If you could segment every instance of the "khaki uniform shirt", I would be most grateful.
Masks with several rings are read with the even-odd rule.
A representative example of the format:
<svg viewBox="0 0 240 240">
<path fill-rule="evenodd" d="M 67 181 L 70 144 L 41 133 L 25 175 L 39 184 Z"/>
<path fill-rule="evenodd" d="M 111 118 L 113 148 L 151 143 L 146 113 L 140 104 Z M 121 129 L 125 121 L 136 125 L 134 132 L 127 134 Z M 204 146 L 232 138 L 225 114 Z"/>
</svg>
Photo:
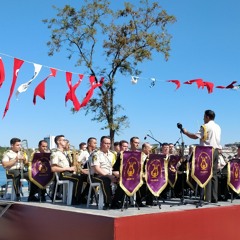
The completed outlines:
<svg viewBox="0 0 240 240">
<path fill-rule="evenodd" d="M 8 151 L 4 152 L 2 160 L 2 162 L 8 162 L 14 159 L 18 156 L 20 156 L 21 153 L 19 152 L 17 153 L 11 150 L 6 150 Z M 23 168 L 22 163 L 18 161 L 14 164 L 14 165 L 9 168 L 8 169 L 8 170 L 12 170 L 19 169 Z M 26 157 L 24 153 L 24 157 L 27 158 L 27 155 Z"/>
<path fill-rule="evenodd" d="M 70 167 L 69 161 L 67 159 L 66 155 L 59 149 L 56 149 L 52 150 L 50 158 L 51 160 L 51 165 L 55 164 L 56 165 L 63 168 L 68 167 Z"/>
<path fill-rule="evenodd" d="M 114 158 L 114 154 L 110 151 L 109 151 L 106 153 L 104 153 L 100 150 L 95 152 L 90 156 L 91 162 L 91 166 L 100 166 L 101 170 L 102 168 L 106 174 L 112 175 L 112 163 Z"/>
</svg>

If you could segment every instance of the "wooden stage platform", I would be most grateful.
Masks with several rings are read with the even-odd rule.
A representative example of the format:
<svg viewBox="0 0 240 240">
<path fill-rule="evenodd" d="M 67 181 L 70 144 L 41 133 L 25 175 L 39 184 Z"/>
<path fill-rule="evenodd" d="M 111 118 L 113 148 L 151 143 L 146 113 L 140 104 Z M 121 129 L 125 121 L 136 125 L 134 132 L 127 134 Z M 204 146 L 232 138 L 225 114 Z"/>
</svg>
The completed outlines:
<svg viewBox="0 0 240 240">
<path fill-rule="evenodd" d="M 11 202 L 0 200 L 0 212 L 10 203 L 9 208 L 4 212 L 0 218 L 0 240 L 40 240 L 44 239 L 71 240 L 79 239 L 90 240 L 131 240 L 140 239 L 188 240 L 192 240 L 239 239 L 238 233 L 240 210 L 240 200 L 236 199 L 232 202 L 219 202 L 220 206 L 212 205 L 206 205 L 198 208 L 194 205 L 190 204 L 178 206 L 179 198 L 163 203 L 160 210 L 157 205 L 151 208 L 143 207 L 139 210 L 135 207 L 131 207 L 123 210 L 98 210 L 95 205 L 87 210 L 86 205 L 77 206 L 65 206 L 60 203 L 52 204 L 50 200 L 45 203 Z"/>
</svg>

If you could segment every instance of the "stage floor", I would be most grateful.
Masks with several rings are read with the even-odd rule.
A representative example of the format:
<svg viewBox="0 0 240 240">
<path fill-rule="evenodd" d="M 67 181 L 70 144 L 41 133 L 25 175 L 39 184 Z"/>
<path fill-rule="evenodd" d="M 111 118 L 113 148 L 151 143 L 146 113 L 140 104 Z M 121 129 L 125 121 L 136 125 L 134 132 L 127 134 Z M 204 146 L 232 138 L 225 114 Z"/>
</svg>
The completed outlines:
<svg viewBox="0 0 240 240">
<path fill-rule="evenodd" d="M 147 214 L 162 213 L 175 212 L 191 210 L 195 210 L 197 211 L 203 208 L 213 208 L 226 207 L 238 205 L 240 206 L 240 199 L 234 199 L 231 204 L 231 200 L 225 201 L 220 201 L 216 204 L 207 204 L 197 208 L 195 204 L 191 204 L 181 205 L 180 199 L 176 199 L 166 200 L 164 204 L 161 200 L 161 210 L 158 206 L 146 207 L 140 207 L 139 211 L 138 208 L 130 206 L 126 209 L 124 207 L 123 211 L 119 209 L 99 210 L 95 204 L 91 205 L 87 209 L 86 204 L 71 206 L 67 206 L 60 201 L 58 201 L 54 204 L 49 200 L 43 203 L 35 202 L 27 202 L 27 198 L 22 198 L 22 202 L 12 202 L 12 203 L 21 205 L 32 206 L 43 208 L 79 213 L 95 215 L 109 217 L 114 218 L 130 216 L 144 215 Z M 5 201 L 0 198 L 0 202 Z"/>
</svg>

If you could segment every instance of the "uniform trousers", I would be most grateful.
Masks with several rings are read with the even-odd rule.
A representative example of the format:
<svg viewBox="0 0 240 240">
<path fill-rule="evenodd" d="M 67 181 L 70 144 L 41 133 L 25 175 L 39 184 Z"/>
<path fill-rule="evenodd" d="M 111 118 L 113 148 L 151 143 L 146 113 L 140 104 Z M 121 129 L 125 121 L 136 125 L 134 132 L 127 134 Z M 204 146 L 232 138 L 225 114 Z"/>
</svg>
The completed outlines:
<svg viewBox="0 0 240 240">
<path fill-rule="evenodd" d="M 104 201 L 105 204 L 111 204 L 112 202 L 112 192 L 111 183 L 111 179 L 106 176 L 103 176 L 97 175 L 96 174 L 92 177 L 92 181 L 93 183 L 96 182 L 100 183 L 103 191 Z"/>
<path fill-rule="evenodd" d="M 81 175 L 73 174 L 72 172 L 64 171 L 66 172 L 61 172 L 59 178 L 61 180 L 68 180 L 72 182 L 73 182 L 73 187 L 72 200 L 72 204 L 80 204 L 82 199 L 81 196 L 82 189 L 83 185 L 83 177 Z"/>
<path fill-rule="evenodd" d="M 205 191 L 205 200 L 209 202 L 213 201 L 216 202 L 218 201 L 218 178 L 217 173 L 218 169 L 218 149 L 216 149 L 214 150 L 213 159 L 213 175 L 211 179 L 207 185 L 206 184 Z"/>
<path fill-rule="evenodd" d="M 29 172 L 23 172 L 23 176 L 20 175 L 22 175 L 22 173 L 20 169 L 14 169 L 12 170 L 8 170 L 6 171 L 6 175 L 7 179 L 13 179 L 13 186 L 17 197 L 20 197 L 20 186 L 21 182 L 20 181 L 21 177 L 25 178 L 23 179 L 29 180 L 28 173 Z"/>
</svg>

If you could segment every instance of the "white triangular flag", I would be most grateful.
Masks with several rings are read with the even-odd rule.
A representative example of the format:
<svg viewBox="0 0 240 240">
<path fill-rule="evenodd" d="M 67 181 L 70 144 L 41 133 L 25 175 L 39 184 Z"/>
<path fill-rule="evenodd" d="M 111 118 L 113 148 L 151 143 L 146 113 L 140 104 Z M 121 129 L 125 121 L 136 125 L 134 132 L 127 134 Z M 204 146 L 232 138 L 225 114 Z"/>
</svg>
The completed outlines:
<svg viewBox="0 0 240 240">
<path fill-rule="evenodd" d="M 27 91 L 28 88 L 32 81 L 36 78 L 40 71 L 42 67 L 43 66 L 39 64 L 35 64 L 34 62 L 33 66 L 34 64 L 34 74 L 32 78 L 27 82 L 20 85 L 17 90 L 16 95 L 17 98 L 18 94 L 23 92 Z"/>
<path fill-rule="evenodd" d="M 133 76 L 131 76 L 131 80 L 132 84 L 137 84 L 139 77 Z"/>
</svg>

